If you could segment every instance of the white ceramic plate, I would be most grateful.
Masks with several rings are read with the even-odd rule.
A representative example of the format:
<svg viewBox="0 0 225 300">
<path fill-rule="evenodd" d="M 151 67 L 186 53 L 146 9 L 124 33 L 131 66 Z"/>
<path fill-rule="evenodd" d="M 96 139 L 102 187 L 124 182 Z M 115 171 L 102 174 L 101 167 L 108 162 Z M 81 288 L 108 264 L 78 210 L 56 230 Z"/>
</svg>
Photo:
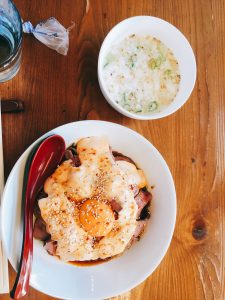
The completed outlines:
<svg viewBox="0 0 225 300">
<path fill-rule="evenodd" d="M 196 63 L 193 51 L 188 41 L 185 37 L 176 27 L 162 19 L 150 16 L 136 16 L 124 20 L 113 27 L 104 40 L 101 47 L 98 60 L 98 78 L 100 87 L 103 94 L 106 99 L 112 107 L 124 115 L 131 118 L 144 120 L 157 119 L 170 115 L 179 109 L 188 99 L 194 87 L 196 76 Z M 173 102 L 166 108 L 159 113 L 136 114 L 128 111 L 111 99 L 104 83 L 103 74 L 103 67 L 106 55 L 109 51 L 112 45 L 119 42 L 131 34 L 144 35 L 150 35 L 162 41 L 167 47 L 171 49 L 178 61 L 180 69 L 181 78 L 179 90 Z"/>
<path fill-rule="evenodd" d="M 68 147 L 73 142 L 83 137 L 92 136 L 107 136 L 112 148 L 132 158 L 145 173 L 149 185 L 154 185 L 150 221 L 145 233 L 140 241 L 134 245 L 121 256 L 105 263 L 88 267 L 79 267 L 62 262 L 51 256 L 44 250 L 42 242 L 34 240 L 34 258 L 30 283 L 32 287 L 46 294 L 63 299 L 102 299 L 112 297 L 127 291 L 136 286 L 149 276 L 160 263 L 168 248 L 173 234 L 176 216 L 176 198 L 173 180 L 165 161 L 151 143 L 137 133 L 125 127 L 112 123 L 100 121 L 82 121 L 64 125 L 47 133 L 44 137 L 54 133 L 63 136 Z M 13 267 L 17 270 L 22 240 L 21 207 L 21 197 L 23 176 L 25 163 L 29 153 L 36 141 L 24 152 L 15 165 L 10 174 L 6 184 L 3 197 L 1 218 L 2 236 L 7 255 Z"/>
</svg>

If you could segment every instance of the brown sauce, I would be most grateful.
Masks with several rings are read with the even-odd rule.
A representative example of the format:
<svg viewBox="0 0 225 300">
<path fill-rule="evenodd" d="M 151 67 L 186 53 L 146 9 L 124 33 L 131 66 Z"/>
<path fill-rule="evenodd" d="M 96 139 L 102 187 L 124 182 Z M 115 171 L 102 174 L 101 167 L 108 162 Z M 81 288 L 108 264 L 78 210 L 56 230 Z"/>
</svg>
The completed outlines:
<svg viewBox="0 0 225 300">
<path fill-rule="evenodd" d="M 69 261 L 69 264 L 73 264 L 71 265 L 86 267 L 93 266 L 104 263 L 105 262 L 109 261 L 115 257 L 108 257 L 110 258 L 102 259 L 93 260 L 85 261 Z"/>
</svg>

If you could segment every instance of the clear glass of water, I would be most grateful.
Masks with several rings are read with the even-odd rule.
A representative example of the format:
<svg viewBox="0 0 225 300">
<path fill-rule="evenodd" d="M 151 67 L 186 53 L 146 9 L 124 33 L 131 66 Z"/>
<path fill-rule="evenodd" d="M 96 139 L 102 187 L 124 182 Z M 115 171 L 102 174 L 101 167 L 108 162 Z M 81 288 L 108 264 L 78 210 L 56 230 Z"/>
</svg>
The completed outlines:
<svg viewBox="0 0 225 300">
<path fill-rule="evenodd" d="M 19 71 L 21 59 L 21 54 L 22 32 L 22 21 L 19 13 L 13 2 L 9 0 L 0 0 L 0 83 L 8 80 L 14 77 L 17 73 Z"/>
</svg>

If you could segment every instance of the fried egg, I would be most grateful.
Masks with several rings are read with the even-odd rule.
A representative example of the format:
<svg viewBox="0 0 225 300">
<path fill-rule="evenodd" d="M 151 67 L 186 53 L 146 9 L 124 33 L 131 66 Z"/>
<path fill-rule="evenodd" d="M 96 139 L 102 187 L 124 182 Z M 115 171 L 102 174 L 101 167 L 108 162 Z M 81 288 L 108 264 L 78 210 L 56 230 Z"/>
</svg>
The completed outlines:
<svg viewBox="0 0 225 300">
<path fill-rule="evenodd" d="M 45 222 L 47 230 L 51 235 L 52 240 L 57 241 L 56 255 L 63 261 L 81 261 L 103 259 L 117 255 L 121 253 L 125 250 L 135 231 L 137 224 L 136 217 L 138 209 L 131 186 L 136 184 L 140 188 L 146 185 L 146 180 L 143 172 L 137 169 L 135 165 L 125 161 L 115 161 L 112 155 L 107 139 L 104 137 L 88 137 L 78 141 L 77 146 L 77 151 L 81 164 L 79 167 L 75 167 L 70 160 L 65 160 L 45 182 L 44 189 L 48 197 L 39 200 L 39 204 L 41 215 Z M 121 209 L 116 216 L 110 204 L 112 200 L 118 202 L 121 207 Z"/>
</svg>

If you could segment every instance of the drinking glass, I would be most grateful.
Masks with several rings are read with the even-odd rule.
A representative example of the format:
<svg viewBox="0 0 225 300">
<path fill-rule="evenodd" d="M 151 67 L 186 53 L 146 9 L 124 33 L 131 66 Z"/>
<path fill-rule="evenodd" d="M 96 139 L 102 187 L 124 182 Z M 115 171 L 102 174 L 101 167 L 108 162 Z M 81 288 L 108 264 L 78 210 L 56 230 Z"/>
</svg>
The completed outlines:
<svg viewBox="0 0 225 300">
<path fill-rule="evenodd" d="M 22 32 L 22 21 L 19 13 L 14 3 L 10 0 L 0 0 L 0 82 L 4 82 L 14 77 L 17 73 L 19 71 L 21 59 L 21 54 Z"/>
</svg>

